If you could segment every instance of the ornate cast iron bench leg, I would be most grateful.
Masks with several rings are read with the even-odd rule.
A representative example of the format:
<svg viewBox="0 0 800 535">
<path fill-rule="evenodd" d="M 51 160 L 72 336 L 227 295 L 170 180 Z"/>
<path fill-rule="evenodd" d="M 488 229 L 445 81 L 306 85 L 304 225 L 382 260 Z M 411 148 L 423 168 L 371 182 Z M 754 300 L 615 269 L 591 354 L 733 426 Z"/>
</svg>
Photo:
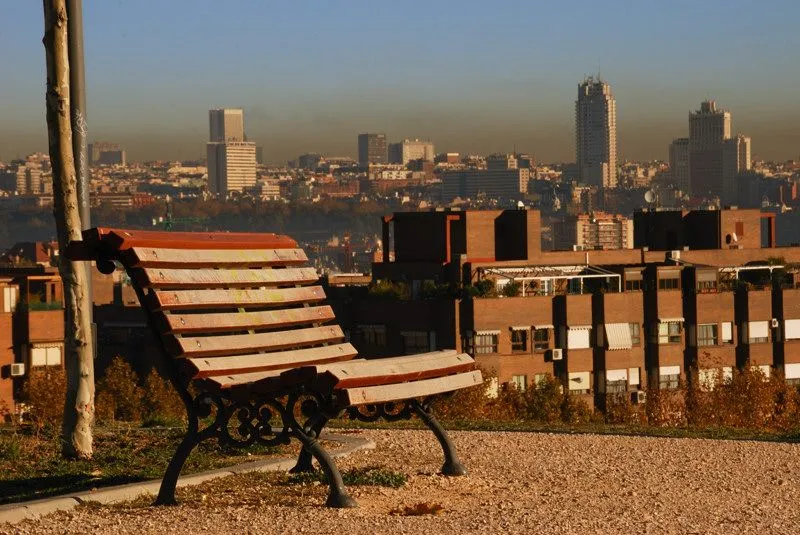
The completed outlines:
<svg viewBox="0 0 800 535">
<path fill-rule="evenodd" d="M 302 443 L 304 450 L 309 452 L 319 463 L 329 481 L 330 490 L 325 506 L 337 508 L 345 508 L 358 507 L 357 502 L 347 494 L 341 475 L 332 458 L 324 449 L 315 436 L 310 433 L 306 433 L 300 426 L 292 428 L 292 434 Z"/>
<path fill-rule="evenodd" d="M 454 446 L 445 430 L 434 416 L 427 400 L 421 403 L 417 400 L 410 400 L 411 407 L 421 420 L 434 434 L 438 440 L 443 450 L 445 461 L 441 469 L 441 473 L 448 476 L 464 476 L 467 472 L 465 467 L 459 460 Z"/>
</svg>

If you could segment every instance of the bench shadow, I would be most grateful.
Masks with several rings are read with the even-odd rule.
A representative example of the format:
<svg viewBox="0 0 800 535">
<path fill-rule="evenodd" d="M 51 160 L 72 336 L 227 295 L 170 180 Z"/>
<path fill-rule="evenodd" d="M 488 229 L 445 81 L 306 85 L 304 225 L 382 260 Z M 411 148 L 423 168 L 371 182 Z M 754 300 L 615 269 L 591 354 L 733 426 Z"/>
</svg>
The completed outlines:
<svg viewBox="0 0 800 535">
<path fill-rule="evenodd" d="M 0 480 L 0 505 L 24 502 L 57 496 L 69 493 L 79 492 L 99 488 L 134 483 L 148 480 L 148 477 L 119 475 L 98 478 L 83 474 L 67 474 L 52 476 Z"/>
</svg>

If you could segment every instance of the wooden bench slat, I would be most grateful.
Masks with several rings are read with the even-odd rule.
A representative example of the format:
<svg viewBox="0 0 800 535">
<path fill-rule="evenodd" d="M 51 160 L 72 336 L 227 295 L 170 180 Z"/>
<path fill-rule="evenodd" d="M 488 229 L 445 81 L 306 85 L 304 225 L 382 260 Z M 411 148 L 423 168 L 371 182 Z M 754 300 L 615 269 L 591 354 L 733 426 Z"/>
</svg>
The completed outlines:
<svg viewBox="0 0 800 535">
<path fill-rule="evenodd" d="M 220 357 L 190 358 L 184 360 L 194 368 L 195 372 L 194 378 L 205 378 L 229 374 L 242 375 L 255 372 L 288 368 L 299 365 L 348 360 L 356 356 L 358 351 L 349 343 L 331 345 L 305 349 L 292 350 L 268 353 Z"/>
<path fill-rule="evenodd" d="M 189 358 L 218 356 L 261 351 L 275 351 L 292 348 L 297 348 L 325 343 L 336 343 L 344 340 L 344 334 L 338 325 L 327 326 L 269 332 L 197 337 L 169 337 L 165 339 L 167 347 L 175 357 Z"/>
<path fill-rule="evenodd" d="M 318 302 L 325 299 L 325 294 L 321 286 L 309 286 L 307 287 L 276 289 L 222 289 L 200 290 L 157 290 L 148 294 L 148 304 L 152 310 L 188 310 L 248 307 L 271 306 Z"/>
<path fill-rule="evenodd" d="M 342 394 L 341 402 L 346 406 L 353 406 L 388 402 L 429 396 L 482 384 L 482 376 L 479 370 L 442 377 L 417 381 L 366 387 L 352 388 L 336 390 Z"/>
<path fill-rule="evenodd" d="M 120 256 L 125 267 L 200 268 L 237 267 L 261 267 L 302 265 L 308 260 L 304 250 L 296 248 L 274 249 L 245 249 L 229 250 L 207 249 L 180 249 L 136 247 L 125 251 Z"/>
<path fill-rule="evenodd" d="M 295 284 L 308 284 L 318 281 L 319 277 L 314 268 L 306 267 L 302 268 L 272 269 L 182 269 L 160 268 L 146 268 L 133 271 L 133 280 L 142 287 L 187 289 L 192 288 L 238 288 Z"/>
<path fill-rule="evenodd" d="M 209 333 L 263 329 L 278 327 L 289 327 L 313 323 L 325 323 L 335 318 L 332 308 L 327 305 L 319 306 L 261 311 L 218 313 L 157 314 L 153 319 L 162 333 L 186 334 Z"/>
<path fill-rule="evenodd" d="M 211 232 L 185 232 L 119 229 L 99 227 L 82 232 L 83 238 L 87 243 L 94 244 L 101 243 L 109 248 L 120 251 L 136 247 L 174 248 L 181 249 L 258 249 L 293 248 L 297 246 L 296 241 L 288 236 L 271 233 Z"/>
<path fill-rule="evenodd" d="M 367 360 L 358 358 L 349 362 L 303 366 L 283 373 L 282 380 L 288 385 L 305 383 L 326 392 L 336 388 L 347 388 L 363 386 L 374 386 L 443 376 L 474 369 L 475 365 L 473 358 L 466 354 L 459 354 L 454 349 L 436 352 L 398 357 Z"/>
</svg>

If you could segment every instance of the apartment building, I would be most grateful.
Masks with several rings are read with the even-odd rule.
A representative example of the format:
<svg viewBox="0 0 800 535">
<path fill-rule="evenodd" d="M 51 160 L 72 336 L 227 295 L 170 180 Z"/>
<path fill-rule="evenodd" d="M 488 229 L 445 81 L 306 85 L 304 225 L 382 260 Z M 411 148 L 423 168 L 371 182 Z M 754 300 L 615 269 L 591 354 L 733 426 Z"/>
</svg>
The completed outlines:
<svg viewBox="0 0 800 535">
<path fill-rule="evenodd" d="M 800 278 L 790 265 L 800 260 L 799 247 L 774 247 L 774 225 L 767 225 L 767 246 L 752 241 L 736 248 L 725 244 L 725 236 L 738 227 L 747 236 L 759 236 L 758 226 L 764 223 L 759 210 L 717 210 L 718 227 L 708 232 L 719 244 L 705 249 L 658 250 L 654 248 L 574 251 L 541 251 L 539 247 L 539 213 L 528 210 L 398 213 L 383 218 L 383 262 L 373 264 L 373 279 L 405 284 L 407 297 L 393 301 L 371 299 L 365 289 L 331 288 L 334 305 L 355 346 L 366 356 L 379 357 L 410 351 L 454 348 L 472 353 L 481 365 L 496 372 L 500 382 L 528 388 L 546 373 L 558 378 L 569 392 L 602 409 L 608 393 L 620 393 L 639 403 L 645 390 L 672 389 L 695 376 L 705 385 L 715 373 L 728 374 L 734 369 L 758 365 L 766 374 L 780 372 L 790 381 L 800 383 Z M 467 298 L 457 288 L 487 288 L 482 281 L 490 281 L 495 290 Z M 678 213 L 679 218 L 693 219 L 693 213 Z"/>
</svg>

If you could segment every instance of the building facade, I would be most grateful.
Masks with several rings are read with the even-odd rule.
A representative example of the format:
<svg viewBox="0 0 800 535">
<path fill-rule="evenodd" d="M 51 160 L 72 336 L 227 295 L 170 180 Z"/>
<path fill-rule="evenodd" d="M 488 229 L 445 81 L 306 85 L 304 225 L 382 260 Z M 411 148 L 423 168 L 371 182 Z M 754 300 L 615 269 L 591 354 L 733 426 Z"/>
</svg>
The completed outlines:
<svg viewBox="0 0 800 535">
<path fill-rule="evenodd" d="M 589 214 L 581 214 L 577 216 L 575 240 L 575 245 L 580 249 L 632 249 L 634 242 L 633 220 L 617 214 L 609 214 L 602 212 L 596 212 Z"/>
<path fill-rule="evenodd" d="M 670 143 L 669 152 L 669 163 L 673 186 L 686 193 L 691 192 L 690 182 L 689 159 L 689 138 L 677 138 Z"/>
<path fill-rule="evenodd" d="M 256 170 L 257 164 L 257 148 L 255 143 L 245 141 L 243 109 L 214 109 L 209 111 L 210 140 L 207 144 L 208 189 L 212 194 L 223 195 L 233 192 L 241 193 L 255 186 L 257 178 Z"/>
<path fill-rule="evenodd" d="M 518 199 L 528 191 L 528 183 L 530 176 L 530 169 L 462 169 L 462 170 L 443 171 L 440 175 L 442 182 L 442 202 L 450 202 L 457 198 L 466 199 L 476 199 L 480 193 L 490 198 Z"/>
<path fill-rule="evenodd" d="M 366 167 L 370 164 L 388 164 L 388 154 L 387 139 L 385 133 L 363 133 L 358 135 L 358 159 L 359 165 Z"/>
<path fill-rule="evenodd" d="M 215 109 L 209 110 L 209 116 L 210 134 L 209 141 L 222 143 L 230 141 L 233 142 L 240 142 L 245 141 L 244 128 L 244 116 L 243 109 L 237 108 L 226 108 L 224 109 Z"/>
<path fill-rule="evenodd" d="M 598 78 L 588 77 L 578 85 L 578 97 L 575 103 L 576 159 L 578 170 L 578 178 L 582 183 L 607 188 L 617 188 L 617 144 L 616 121 L 616 103 L 609 84 Z"/>
<path fill-rule="evenodd" d="M 388 161 L 392 164 L 397 164 L 406 165 L 410 162 L 417 160 L 428 161 L 433 161 L 435 157 L 434 146 L 432 142 L 426 140 L 414 139 L 404 139 L 403 141 L 395 143 L 388 144 Z"/>
</svg>

